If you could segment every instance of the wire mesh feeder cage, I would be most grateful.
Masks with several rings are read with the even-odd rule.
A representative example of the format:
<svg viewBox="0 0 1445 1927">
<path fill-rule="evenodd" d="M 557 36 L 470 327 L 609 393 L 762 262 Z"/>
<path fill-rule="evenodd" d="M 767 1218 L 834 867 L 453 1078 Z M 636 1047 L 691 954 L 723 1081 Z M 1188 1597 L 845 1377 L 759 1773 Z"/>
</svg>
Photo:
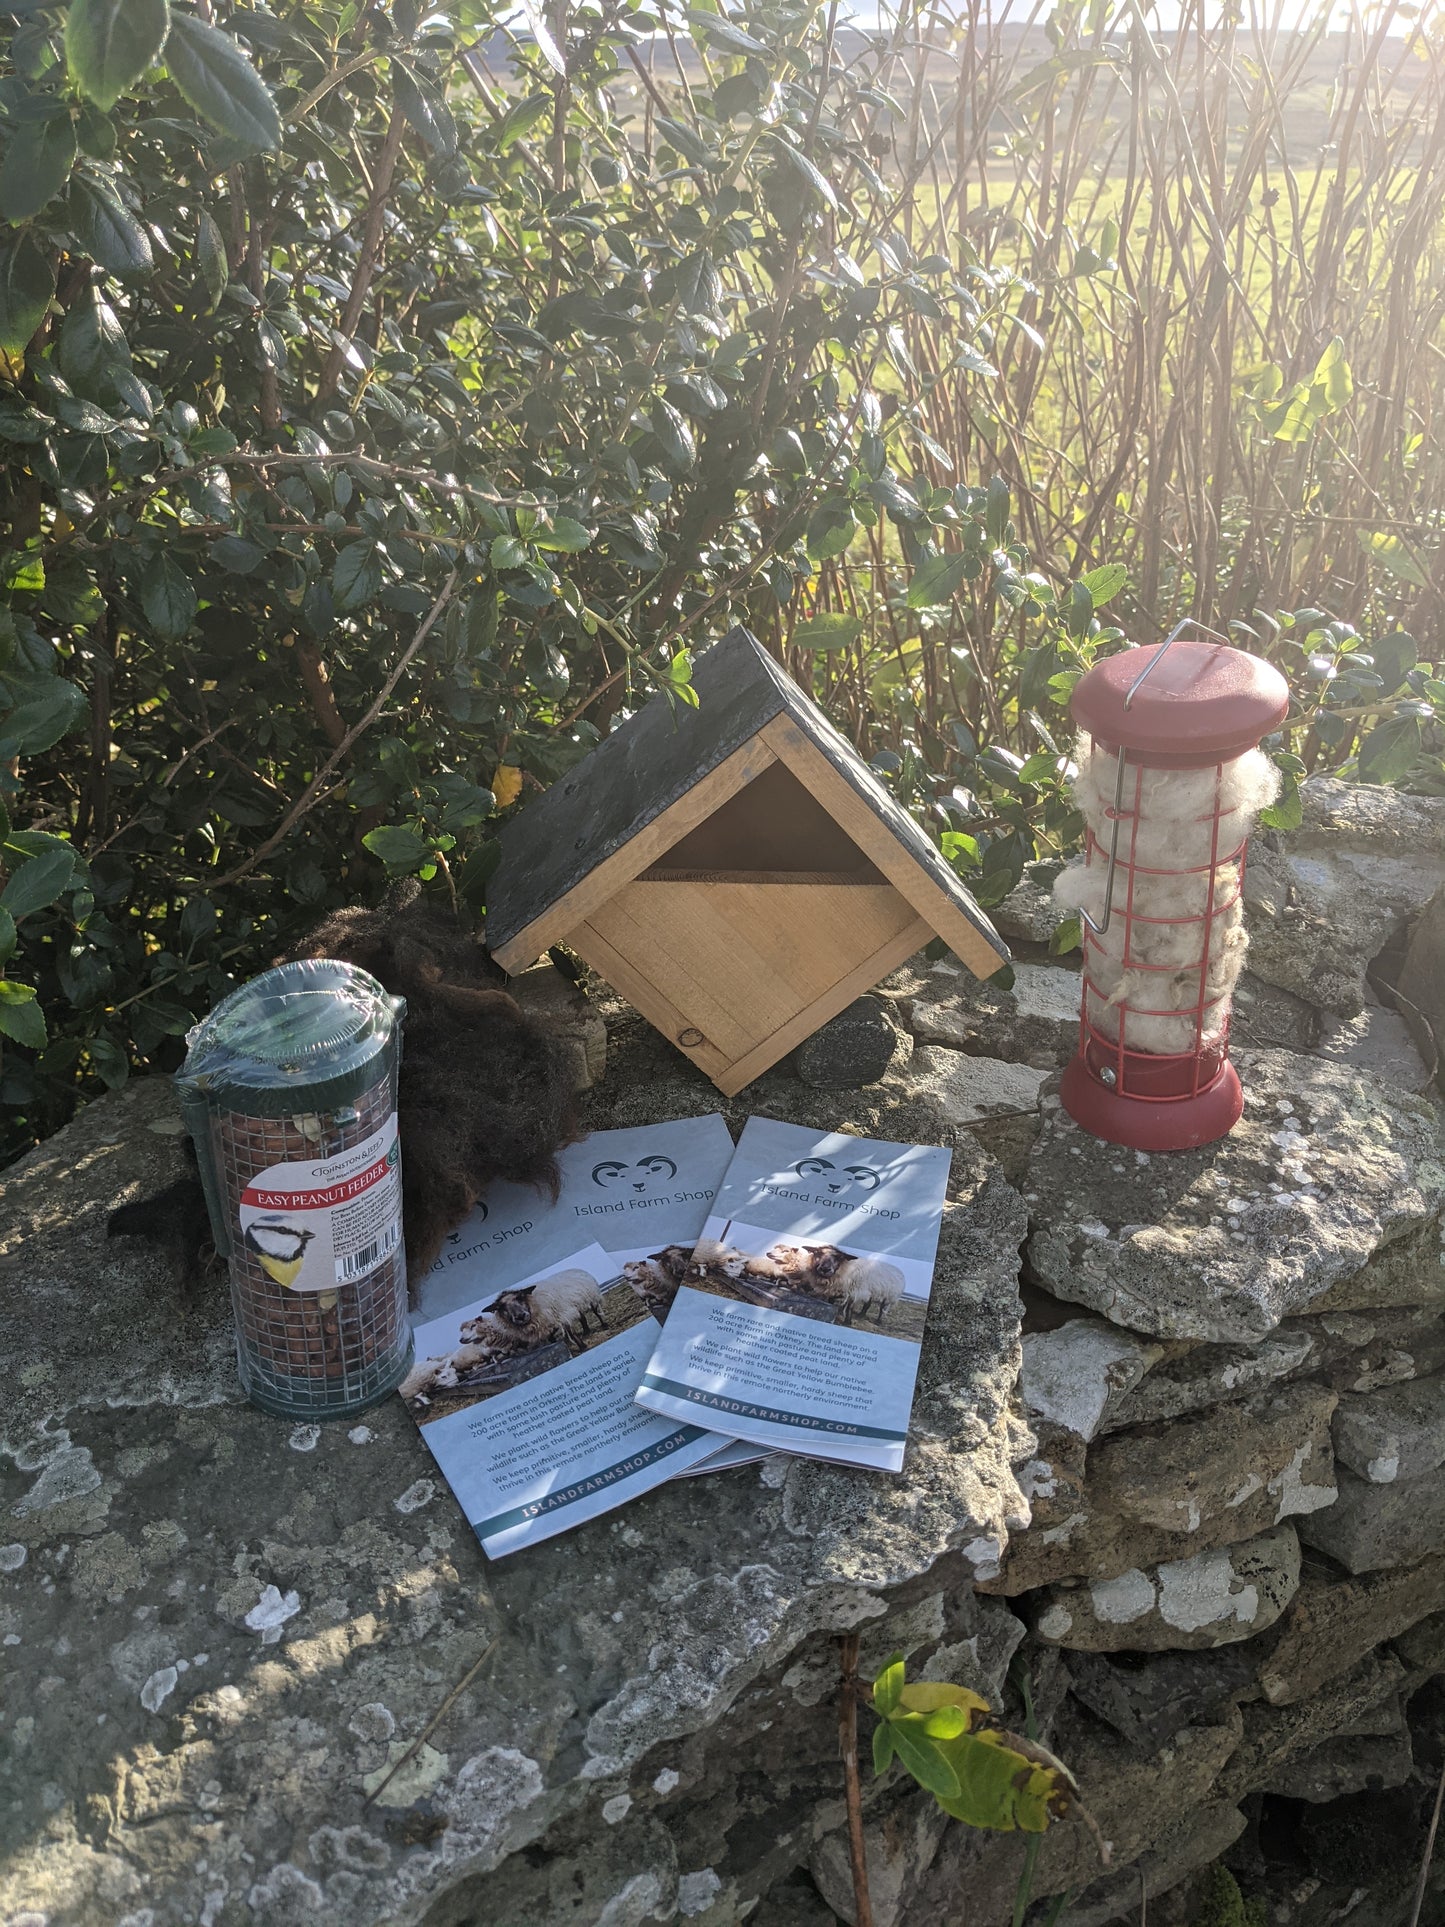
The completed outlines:
<svg viewBox="0 0 1445 1927">
<path fill-rule="evenodd" d="M 188 1057 L 177 1080 L 183 1113 L 195 1141 L 217 1249 L 229 1262 L 240 1380 L 251 1402 L 274 1414 L 299 1418 L 345 1417 L 374 1403 L 398 1386 L 412 1358 L 402 1226 L 396 1096 L 404 1000 L 389 995 L 369 974 L 345 963 L 307 960 L 274 968 L 236 991 L 188 1035 Z"/>
<path fill-rule="evenodd" d="M 1226 1135 L 1242 1113 L 1243 1091 L 1227 1052 L 1231 1001 L 1246 949 L 1242 897 L 1246 844 L 1257 816 L 1278 794 L 1279 774 L 1259 743 L 1288 713 L 1288 687 L 1278 670 L 1192 622 L 1184 622 L 1159 645 L 1124 652 L 1095 665 L 1074 688 L 1070 707 L 1082 737 L 1075 792 L 1088 824 L 1084 860 L 1060 877 L 1055 897 L 1080 915 L 1084 951 L 1080 1046 L 1061 1083 L 1061 1102 L 1078 1124 L 1104 1140 L 1147 1152 L 1189 1149 Z M 1189 628 L 1212 640 L 1183 638 Z"/>
</svg>

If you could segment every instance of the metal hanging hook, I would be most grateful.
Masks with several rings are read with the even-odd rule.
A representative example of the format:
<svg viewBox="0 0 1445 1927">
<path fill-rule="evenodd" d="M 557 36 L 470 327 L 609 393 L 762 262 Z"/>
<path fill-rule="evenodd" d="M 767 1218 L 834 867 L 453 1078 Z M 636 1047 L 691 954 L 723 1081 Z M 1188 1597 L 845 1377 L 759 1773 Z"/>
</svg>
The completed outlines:
<svg viewBox="0 0 1445 1927">
<path fill-rule="evenodd" d="M 1122 746 L 1116 750 L 1117 773 L 1111 816 L 1111 833 L 1107 864 L 1102 918 L 1097 921 L 1081 906 L 1078 912 L 1081 920 L 1095 937 L 1102 937 L 1110 927 L 1121 825 L 1121 811 L 1125 781 L 1126 759 Z M 1123 705 L 1127 711 L 1135 696 L 1171 647 L 1186 631 L 1193 630 L 1228 647 L 1234 647 L 1230 639 L 1190 616 L 1176 624 L 1126 692 Z"/>
</svg>

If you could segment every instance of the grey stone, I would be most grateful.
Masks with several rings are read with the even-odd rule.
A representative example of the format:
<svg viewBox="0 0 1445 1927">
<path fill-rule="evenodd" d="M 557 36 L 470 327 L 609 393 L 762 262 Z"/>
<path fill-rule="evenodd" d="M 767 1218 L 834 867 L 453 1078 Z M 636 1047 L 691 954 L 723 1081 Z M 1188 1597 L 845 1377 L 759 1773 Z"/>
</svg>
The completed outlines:
<svg viewBox="0 0 1445 1927">
<path fill-rule="evenodd" d="M 793 1054 L 793 1067 L 800 1080 L 818 1090 L 849 1090 L 875 1083 L 883 1077 L 898 1050 L 899 1033 L 884 1003 L 872 996 L 861 997 L 811 1035 Z"/>
<path fill-rule="evenodd" d="M 1395 1637 L 1393 1644 L 1395 1653 L 1421 1678 L 1445 1672 L 1445 1611 L 1432 1615 Z"/>
<path fill-rule="evenodd" d="M 1014 965 L 1012 986 L 1001 987 L 994 978 L 979 980 L 958 965 L 939 964 L 904 1006 L 908 1026 L 918 1043 L 947 1047 L 1043 1069 L 1061 1068 L 1074 1055 L 1079 1039 L 1081 977 L 1078 972 L 1058 965 L 1021 961 Z"/>
<path fill-rule="evenodd" d="M 1274 1624 L 1296 1593 L 1300 1572 L 1299 1542 L 1293 1525 L 1286 1524 L 1245 1543 L 1222 1547 L 1144 1570 L 1133 1568 L 1111 1578 L 1084 1585 L 1051 1587 L 1037 1597 L 1034 1630 L 1039 1639 L 1070 1649 L 1094 1652 L 1196 1650 L 1244 1641 Z"/>
<path fill-rule="evenodd" d="M 1180 1345 L 1104 1412 L 1103 1432 L 1172 1420 L 1203 1408 L 1290 1379 L 1317 1363 L 1322 1352 L 1315 1321 L 1290 1321 L 1254 1345 Z"/>
<path fill-rule="evenodd" d="M 933 1799 L 919 1800 L 909 1793 L 865 1821 L 864 1841 L 869 1893 L 874 1927 L 906 1927 L 910 1901 L 952 1822 Z M 854 1927 L 856 1912 L 848 1842 L 845 1833 L 835 1833 L 825 1837 L 814 1850 L 809 1867 L 823 1899 L 837 1917 Z"/>
<path fill-rule="evenodd" d="M 1163 1349 L 1098 1319 L 1073 1319 L 1051 1330 L 1024 1334 L 1019 1392 L 1030 1421 L 1044 1421 L 1089 1442 L 1104 1425 L 1110 1405 L 1125 1398 L 1157 1361 Z"/>
<path fill-rule="evenodd" d="M 1131 1919 L 1139 1908 L 1141 1889 L 1147 1897 L 1150 1920 L 1158 1919 L 1157 1902 L 1194 1874 L 1219 1859 L 1238 1839 L 1247 1824 L 1244 1815 L 1230 1801 L 1210 1799 L 1182 1814 L 1133 1865 L 1102 1875 L 1069 1902 L 1064 1917 L 1068 1927 L 1106 1927 L 1106 1923 Z"/>
<path fill-rule="evenodd" d="M 1281 1048 L 1296 1051 L 1312 1051 L 1318 1043 L 1324 1025 L 1320 1012 L 1303 998 L 1267 982 L 1246 969 L 1236 985 L 1232 999 L 1230 1033 L 1233 1048 Z"/>
<path fill-rule="evenodd" d="M 1401 1717 L 1399 1729 L 1387 1735 L 1327 1740 L 1283 1769 L 1270 1791 L 1285 1797 L 1315 1804 L 1329 1803 L 1366 1789 L 1402 1787 L 1412 1779 L 1415 1765 L 1410 1735 Z"/>
<path fill-rule="evenodd" d="M 1413 929 L 1397 981 L 1397 1005 L 1408 1024 L 1426 1066 L 1432 1070 L 1438 1087 L 1445 1093 L 1445 887 L 1440 888 L 1423 909 Z"/>
<path fill-rule="evenodd" d="M 973 1574 L 993 1571 L 1028 1510 L 1013 1470 L 1025 1438 L 1009 1403 L 1018 1367 L 1017 1251 L 1026 1226 L 1021 1202 L 983 1152 L 965 1141 L 956 1154 L 908 1458 L 901 1476 L 855 1473 L 798 1459 L 670 1486 L 556 1541 L 495 1565 L 487 1563 L 398 1399 L 292 1450 L 291 1429 L 238 1402 L 223 1282 L 214 1279 L 188 1308 L 153 1253 L 103 1234 L 110 1205 L 171 1178 L 180 1162 L 169 1090 L 143 1085 L 101 1102 L 6 1175 L 3 1240 L 17 1289 L 0 1300 L 7 1392 L 0 1447 L 2 1538 L 25 1552 L 0 1589 L 0 1638 L 6 1638 L 5 1745 L 0 1748 L 0 1918 L 40 1911 L 57 1927 L 109 1927 L 143 1907 L 155 1926 L 350 1926 L 448 1919 L 545 1920 L 554 1904 L 581 1926 L 670 1919 L 737 1920 L 841 1822 L 833 1704 L 796 1702 L 781 1676 L 832 1648 L 835 1634 L 912 1608 L 910 1588 L 964 1598 Z M 717 1093 L 690 1069 L 630 1074 L 663 1059 L 626 1027 L 613 1042 L 621 1067 L 586 1097 L 593 1124 L 620 1124 L 717 1108 Z M 897 1095 L 837 1102 L 781 1076 L 767 1086 L 775 1114 L 887 1134 Z M 366 1786 L 421 1734 L 484 1653 L 485 1664 L 384 1798 L 365 1806 Z M 1008 1642 L 993 1603 L 972 1619 L 949 1608 L 940 1649 L 978 1637 L 995 1667 Z M 429 1477 L 433 1502 L 403 1513 L 391 1502 Z M 246 1623 L 275 1591 L 263 1631 Z"/>
<path fill-rule="evenodd" d="M 565 1042 L 575 1065 L 577 1089 L 584 1090 L 597 1083 L 605 1074 L 607 1054 L 607 1030 L 597 1004 L 549 960 L 542 960 L 511 979 L 507 987 L 522 1007 L 542 1020 L 554 1034 Z"/>
<path fill-rule="evenodd" d="M 1187 1727 L 1156 1753 L 1140 1753 L 1067 1702 L 1048 1744 L 1078 1777 L 1082 1797 L 1112 1848 L 1112 1873 L 1129 1866 L 1167 1837 L 1185 1815 L 1198 1813 L 1242 1732 L 1239 1711 L 1232 1709 L 1210 1725 Z M 959 1927 L 960 1895 L 966 1895 L 969 1922 L 1007 1922 L 1028 1846 L 1022 1834 L 982 1835 L 960 1827 L 947 1832 L 910 1908 L 906 1927 Z M 1053 1827 L 1039 1841 L 1031 1890 L 1036 1899 L 1089 1887 L 1102 1873 L 1094 1837 L 1076 1818 Z"/>
<path fill-rule="evenodd" d="M 1435 1557 L 1418 1566 L 1341 1579 L 1336 1572 L 1307 1565 L 1280 1639 L 1260 1668 L 1260 1685 L 1272 1705 L 1291 1705 L 1317 1692 L 1323 1684 L 1354 1667 L 1369 1653 L 1445 1607 L 1445 1557 Z"/>
<path fill-rule="evenodd" d="M 1359 1012 L 1368 1000 L 1365 974 L 1368 966 L 1445 883 L 1445 799 L 1408 795 L 1392 789 L 1312 777 L 1302 787 L 1303 820 L 1298 830 L 1283 837 L 1257 837 L 1251 847 L 1244 885 L 1252 973 L 1320 1007 L 1347 1017 Z"/>
<path fill-rule="evenodd" d="M 1122 1151 L 1083 1132 L 1050 1097 L 1024 1180 L 1033 1223 L 1027 1256 L 1040 1282 L 1058 1297 L 1086 1305 L 1118 1323 L 1151 1335 L 1223 1342 L 1259 1340 L 1287 1316 L 1304 1312 L 1418 1304 L 1445 1306 L 1445 1267 L 1440 1262 L 1440 1217 L 1445 1188 L 1440 1129 L 1431 1105 L 1372 1076 L 1312 1057 L 1264 1050 L 1240 1055 L 1245 1111 L 1230 1136 L 1201 1149 L 1162 1155 Z"/>
<path fill-rule="evenodd" d="M 1053 883 L 1064 865 L 1058 860 L 1042 860 L 1026 864 L 1022 881 L 990 914 L 996 928 L 1010 943 L 1048 944 L 1062 916 L 1053 899 Z"/>
<path fill-rule="evenodd" d="M 1434 1474 L 1382 1484 L 1339 1470 L 1339 1497 L 1334 1507 L 1301 1525 L 1301 1533 L 1306 1542 L 1336 1559 L 1351 1572 L 1362 1573 L 1398 1566 L 1411 1566 L 1436 1552 L 1445 1551 L 1445 1481 Z"/>
<path fill-rule="evenodd" d="M 1259 1658 L 1258 1651 L 1248 1642 L 1192 1651 L 1173 1650 L 1145 1656 L 1127 1652 L 1115 1655 L 1079 1650 L 1066 1654 L 1073 1696 L 1141 1752 L 1156 1752 L 1186 1726 L 1212 1723 L 1253 1684 Z"/>
<path fill-rule="evenodd" d="M 1424 1092 L 1430 1084 L 1430 1073 L 1404 1019 L 1396 1012 L 1371 1003 L 1353 1017 L 1339 1019 L 1326 1027 L 1316 1048 L 1318 1055 L 1356 1069 L 1370 1072 L 1407 1091 Z"/>
<path fill-rule="evenodd" d="M 1338 1738 L 1397 1733 L 1404 1725 L 1399 1698 L 1405 1675 L 1400 1661 L 1387 1652 L 1367 1654 L 1357 1665 L 1327 1681 L 1299 1701 L 1281 1707 L 1258 1701 L 1242 1706 L 1243 1733 L 1240 1745 L 1225 1767 L 1216 1789 L 1222 1796 L 1236 1801 L 1261 1790 L 1284 1791 L 1283 1778 L 1293 1763 Z"/>
<path fill-rule="evenodd" d="M 1336 1409 L 1331 1431 L 1337 1460 L 1367 1482 L 1381 1484 L 1420 1478 L 1445 1463 L 1445 1375 L 1411 1380 L 1365 1393 L 1344 1395 Z"/>
<path fill-rule="evenodd" d="M 1336 1495 L 1329 1427 L 1336 1395 L 1308 1381 L 1219 1406 L 1176 1423 L 1142 1433 L 1114 1434 L 1090 1448 L 1085 1476 L 1054 1499 L 1046 1522 L 1036 1516 L 1034 1529 L 1011 1542 L 1001 1576 L 988 1589 L 1012 1595 L 1075 1575 L 1102 1581 L 1255 1537 L 1284 1521 L 1330 1506 Z"/>
<path fill-rule="evenodd" d="M 953 1126 L 970 1125 L 1021 1111 L 1033 1115 L 1047 1072 L 1023 1065 L 965 1054 L 958 1050 L 929 1047 L 916 1049 L 910 1068 L 910 1091 L 923 1105 L 934 1110 L 942 1123 Z"/>
</svg>

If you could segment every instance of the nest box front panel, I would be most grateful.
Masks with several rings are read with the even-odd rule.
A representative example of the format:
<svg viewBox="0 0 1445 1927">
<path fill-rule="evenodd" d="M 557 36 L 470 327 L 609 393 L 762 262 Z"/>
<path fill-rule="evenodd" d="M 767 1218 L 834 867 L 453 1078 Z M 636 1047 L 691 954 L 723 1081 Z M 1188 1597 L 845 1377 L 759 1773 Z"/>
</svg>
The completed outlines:
<svg viewBox="0 0 1445 1927">
<path fill-rule="evenodd" d="M 930 927 L 784 766 L 775 763 L 588 916 L 567 941 L 729 1095 L 758 1075 L 930 939 Z"/>
</svg>

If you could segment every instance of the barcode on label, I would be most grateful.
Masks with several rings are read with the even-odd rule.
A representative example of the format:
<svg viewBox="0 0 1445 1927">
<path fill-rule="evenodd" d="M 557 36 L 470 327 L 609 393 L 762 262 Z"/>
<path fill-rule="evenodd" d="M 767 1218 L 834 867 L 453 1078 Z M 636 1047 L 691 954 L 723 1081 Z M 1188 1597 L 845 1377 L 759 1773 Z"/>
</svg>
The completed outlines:
<svg viewBox="0 0 1445 1927">
<path fill-rule="evenodd" d="M 342 1283 L 353 1281 L 374 1267 L 394 1250 L 400 1240 L 400 1224 L 394 1220 L 378 1237 L 361 1250 L 337 1259 L 335 1267 L 337 1282 Z"/>
</svg>

